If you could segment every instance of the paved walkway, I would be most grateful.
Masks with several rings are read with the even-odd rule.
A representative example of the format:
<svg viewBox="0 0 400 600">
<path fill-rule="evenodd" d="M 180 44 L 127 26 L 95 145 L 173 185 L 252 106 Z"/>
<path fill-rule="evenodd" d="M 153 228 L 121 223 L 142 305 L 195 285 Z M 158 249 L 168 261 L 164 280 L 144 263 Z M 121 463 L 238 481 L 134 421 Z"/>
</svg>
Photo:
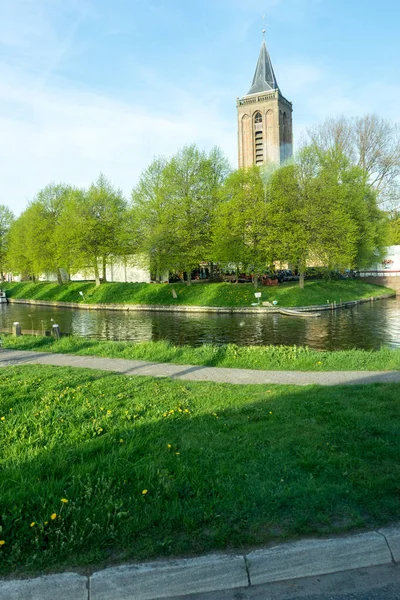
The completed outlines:
<svg viewBox="0 0 400 600">
<path fill-rule="evenodd" d="M 220 383 L 243 384 L 255 384 L 326 385 L 344 385 L 382 383 L 400 383 L 400 371 L 340 371 L 318 372 L 290 371 L 266 371 L 249 369 L 224 368 L 187 365 L 179 365 L 168 363 L 153 363 L 144 361 L 60 354 L 28 351 L 17 351 L 5 349 L 0 349 L 0 367 L 15 365 L 35 364 L 95 369 L 115 372 L 130 376 L 135 375 L 158 377 L 167 377 L 180 380 L 201 381 L 210 381 Z"/>
</svg>

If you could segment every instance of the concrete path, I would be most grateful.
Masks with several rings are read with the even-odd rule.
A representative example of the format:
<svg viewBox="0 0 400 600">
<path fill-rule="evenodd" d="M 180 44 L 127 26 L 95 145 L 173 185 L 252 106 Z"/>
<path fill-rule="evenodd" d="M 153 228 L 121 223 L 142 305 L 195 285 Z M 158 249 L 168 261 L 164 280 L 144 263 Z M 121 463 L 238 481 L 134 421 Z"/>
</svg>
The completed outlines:
<svg viewBox="0 0 400 600">
<path fill-rule="evenodd" d="M 204 594 L 209 598 L 273 598 L 272 594 L 256 596 L 248 593 L 258 587 L 279 582 L 292 582 L 293 590 L 297 581 L 306 578 L 380 566 L 395 566 L 400 560 L 400 527 L 393 527 L 372 532 L 332 539 L 316 540 L 310 539 L 242 554 L 219 554 L 193 558 L 126 565 L 102 570 L 87 576 L 71 573 L 66 573 L 23 580 L 0 580 L 0 600 L 109 600 L 149 600 L 186 597 L 199 598 Z"/>
<path fill-rule="evenodd" d="M 308 385 L 314 384 L 331 386 L 336 385 L 368 384 L 375 383 L 400 383 L 400 371 L 341 371 L 319 372 L 287 371 L 264 371 L 260 370 L 181 365 L 169 363 L 153 363 L 144 361 L 59 354 L 53 353 L 0 349 L 0 367 L 15 365 L 34 364 L 77 367 L 110 371 L 132 376 L 136 375 L 158 377 L 167 377 L 180 380 L 201 381 L 208 381 L 220 383 L 243 384 L 275 384 Z"/>
</svg>

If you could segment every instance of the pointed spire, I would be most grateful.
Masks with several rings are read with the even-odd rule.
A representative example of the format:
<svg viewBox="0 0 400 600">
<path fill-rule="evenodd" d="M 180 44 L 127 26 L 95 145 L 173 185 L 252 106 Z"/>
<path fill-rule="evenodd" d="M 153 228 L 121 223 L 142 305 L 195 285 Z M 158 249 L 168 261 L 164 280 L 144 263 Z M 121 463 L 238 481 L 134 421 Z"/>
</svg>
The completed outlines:
<svg viewBox="0 0 400 600">
<path fill-rule="evenodd" d="M 251 88 L 247 95 L 269 91 L 277 89 L 279 90 L 269 53 L 265 42 L 264 35 L 265 31 L 263 29 L 263 39 L 259 57 Z"/>
</svg>

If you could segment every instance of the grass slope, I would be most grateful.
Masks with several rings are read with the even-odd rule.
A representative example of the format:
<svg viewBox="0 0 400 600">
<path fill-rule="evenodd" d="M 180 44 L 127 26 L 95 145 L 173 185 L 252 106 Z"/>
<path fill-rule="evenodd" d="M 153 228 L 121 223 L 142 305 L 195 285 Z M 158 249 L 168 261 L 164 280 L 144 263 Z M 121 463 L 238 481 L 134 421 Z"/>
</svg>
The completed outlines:
<svg viewBox="0 0 400 600">
<path fill-rule="evenodd" d="M 400 449 L 398 431 L 400 386 L 395 384 L 345 387 L 236 386 L 128 377 L 84 370 L 37 366 L 3 368 L 0 373 L 0 572 L 34 571 L 168 555 L 199 553 L 230 547 L 237 548 L 309 534 L 330 534 L 362 527 L 377 527 L 399 517 Z"/>
<path fill-rule="evenodd" d="M 136 343 L 128 342 L 102 341 L 81 338 L 67 337 L 57 341 L 49 337 L 24 336 L 16 338 L 5 334 L 2 339 L 4 348 L 20 350 L 33 350 L 75 354 L 85 356 L 95 356 L 143 360 L 168 363 L 269 370 L 304 371 L 323 371 L 342 370 L 381 371 L 400 370 L 400 350 L 382 348 L 378 351 L 353 350 L 339 351 L 316 351 L 306 347 L 286 346 L 254 346 L 242 347 L 231 344 L 223 346 L 204 345 L 200 347 L 176 346 L 165 341 Z"/>
<path fill-rule="evenodd" d="M 97 287 L 92 282 L 74 282 L 61 286 L 56 283 L 42 283 L 23 282 L 4 284 L 3 288 L 7 291 L 7 296 L 14 298 L 71 302 L 144 304 L 151 305 L 178 305 L 223 307 L 228 306 L 250 306 L 254 299 L 254 287 L 250 284 L 238 284 L 222 283 L 210 284 L 196 283 L 189 287 L 185 284 L 107 283 Z M 275 288 L 260 287 L 263 301 L 277 300 L 280 306 L 305 306 L 330 302 L 348 301 L 376 296 L 386 293 L 395 293 L 391 289 L 366 283 L 358 280 L 341 280 L 332 282 L 318 281 L 306 282 L 305 290 L 301 290 L 295 282 L 287 283 Z M 176 290 L 177 300 L 172 297 L 172 289 Z M 84 299 L 78 292 L 84 292 Z"/>
</svg>

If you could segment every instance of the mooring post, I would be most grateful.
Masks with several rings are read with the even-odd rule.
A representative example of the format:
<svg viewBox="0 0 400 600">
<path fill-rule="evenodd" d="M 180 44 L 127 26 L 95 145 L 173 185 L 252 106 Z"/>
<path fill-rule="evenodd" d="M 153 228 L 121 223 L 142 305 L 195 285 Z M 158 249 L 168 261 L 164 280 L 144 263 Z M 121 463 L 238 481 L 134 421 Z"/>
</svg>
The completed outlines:
<svg viewBox="0 0 400 600">
<path fill-rule="evenodd" d="M 52 334 L 55 339 L 60 339 L 61 335 L 60 329 L 58 324 L 53 324 L 52 329 Z"/>
<path fill-rule="evenodd" d="M 13 323 L 12 332 L 13 336 L 17 337 L 22 335 L 21 326 L 19 322 L 15 322 Z"/>
</svg>

